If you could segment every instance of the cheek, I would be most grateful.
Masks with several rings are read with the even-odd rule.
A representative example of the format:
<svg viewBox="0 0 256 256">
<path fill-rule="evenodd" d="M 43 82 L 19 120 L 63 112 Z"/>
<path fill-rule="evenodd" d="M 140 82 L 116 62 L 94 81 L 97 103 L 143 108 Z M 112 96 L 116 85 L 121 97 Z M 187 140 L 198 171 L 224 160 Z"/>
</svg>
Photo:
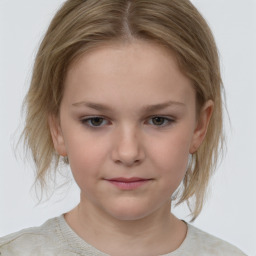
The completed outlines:
<svg viewBox="0 0 256 256">
<path fill-rule="evenodd" d="M 72 138 L 67 138 L 67 150 L 69 161 L 70 166 L 74 177 L 79 186 L 84 186 L 86 182 L 89 184 L 92 179 L 99 177 L 100 173 L 99 171 L 104 163 L 107 156 L 108 149 L 107 148 L 107 144 L 102 141 L 99 143 L 91 136 L 79 136 L 77 133 L 77 136 Z"/>
<path fill-rule="evenodd" d="M 165 139 L 159 140 L 157 142 L 151 141 L 151 143 L 157 145 L 157 147 L 153 147 L 153 144 L 150 148 L 152 149 L 150 153 L 154 162 L 154 164 L 157 168 L 165 177 L 171 179 L 174 183 L 182 180 L 185 174 L 187 167 L 189 155 L 189 151 L 191 140 L 191 136 L 183 136 L 187 133 L 174 133 L 170 136 L 166 136 Z"/>
<path fill-rule="evenodd" d="M 163 148 L 158 150 L 155 154 L 157 157 L 155 164 L 157 171 L 158 169 L 159 180 L 161 184 L 161 193 L 170 197 L 177 189 L 184 178 L 185 174 L 186 174 L 189 156 L 188 150 L 186 146 L 182 147 L 179 145 L 172 144 L 168 143 L 170 144 L 163 145 L 162 144 Z"/>
</svg>

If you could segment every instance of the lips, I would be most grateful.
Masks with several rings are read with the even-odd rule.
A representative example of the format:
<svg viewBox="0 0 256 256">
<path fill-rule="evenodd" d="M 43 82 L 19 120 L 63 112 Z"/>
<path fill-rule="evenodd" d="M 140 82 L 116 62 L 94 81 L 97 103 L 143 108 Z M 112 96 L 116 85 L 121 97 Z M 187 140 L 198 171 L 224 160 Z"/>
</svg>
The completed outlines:
<svg viewBox="0 0 256 256">
<path fill-rule="evenodd" d="M 150 179 L 146 179 L 137 177 L 125 178 L 121 177 L 119 178 L 115 178 L 109 179 L 109 181 L 113 181 L 120 182 L 128 183 L 137 182 L 149 180 Z"/>
<path fill-rule="evenodd" d="M 137 177 L 126 178 L 122 177 L 118 177 L 116 178 L 106 179 L 109 183 L 113 185 L 119 189 L 124 190 L 133 190 L 138 189 L 138 188 L 143 186 L 150 182 L 153 179 L 148 179 Z"/>
</svg>

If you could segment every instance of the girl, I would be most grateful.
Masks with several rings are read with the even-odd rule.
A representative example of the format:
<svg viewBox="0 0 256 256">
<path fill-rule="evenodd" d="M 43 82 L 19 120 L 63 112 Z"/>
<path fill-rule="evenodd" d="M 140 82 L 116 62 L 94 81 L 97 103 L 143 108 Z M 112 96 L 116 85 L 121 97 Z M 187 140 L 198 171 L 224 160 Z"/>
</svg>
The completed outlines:
<svg viewBox="0 0 256 256">
<path fill-rule="evenodd" d="M 173 205 L 187 202 L 190 207 L 193 221 L 202 210 L 206 190 L 223 145 L 222 124 L 222 105 L 221 92 L 222 88 L 217 51 L 212 35 L 205 21 L 191 3 L 186 0 L 129 1 L 125 0 L 68 0 L 56 14 L 42 42 L 36 58 L 31 85 L 25 100 L 27 111 L 26 124 L 23 134 L 25 143 L 31 151 L 37 168 L 37 180 L 43 189 L 52 166 L 56 167 L 63 162 L 69 165 L 81 192 L 80 202 L 77 207 L 59 217 L 50 220 L 40 227 L 27 229 L 1 239 L 0 248 L 1 255 L 183 255 L 245 255 L 239 249 L 176 218 L 170 211 Z"/>
</svg>

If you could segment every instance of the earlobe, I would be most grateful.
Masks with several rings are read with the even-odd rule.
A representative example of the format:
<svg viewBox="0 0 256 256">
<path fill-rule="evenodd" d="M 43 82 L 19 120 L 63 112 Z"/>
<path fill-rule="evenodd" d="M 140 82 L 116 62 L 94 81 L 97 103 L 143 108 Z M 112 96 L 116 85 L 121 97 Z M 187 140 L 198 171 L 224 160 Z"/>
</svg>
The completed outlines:
<svg viewBox="0 0 256 256">
<path fill-rule="evenodd" d="M 59 118 L 53 115 L 50 115 L 48 118 L 48 122 L 52 139 L 54 146 L 55 149 L 58 154 L 62 156 L 67 156 L 66 148 L 65 145 L 63 136 L 60 125 Z"/>
<path fill-rule="evenodd" d="M 203 141 L 207 132 L 208 126 L 212 115 L 214 104 L 212 100 L 208 100 L 204 105 L 202 108 L 198 117 L 198 119 L 196 127 L 194 131 L 193 138 L 190 149 L 190 154 L 192 154 L 196 152 Z"/>
</svg>

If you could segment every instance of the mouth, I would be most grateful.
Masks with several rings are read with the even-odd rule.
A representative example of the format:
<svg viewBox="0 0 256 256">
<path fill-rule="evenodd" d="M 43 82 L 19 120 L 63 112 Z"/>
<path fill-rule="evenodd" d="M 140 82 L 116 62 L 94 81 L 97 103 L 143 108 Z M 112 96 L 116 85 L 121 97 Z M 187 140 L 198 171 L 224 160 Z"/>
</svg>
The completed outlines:
<svg viewBox="0 0 256 256">
<path fill-rule="evenodd" d="M 122 177 L 120 177 L 116 178 L 106 179 L 109 183 L 122 190 L 134 190 L 145 185 L 154 179 L 148 179 L 137 177 L 126 178 Z"/>
</svg>

